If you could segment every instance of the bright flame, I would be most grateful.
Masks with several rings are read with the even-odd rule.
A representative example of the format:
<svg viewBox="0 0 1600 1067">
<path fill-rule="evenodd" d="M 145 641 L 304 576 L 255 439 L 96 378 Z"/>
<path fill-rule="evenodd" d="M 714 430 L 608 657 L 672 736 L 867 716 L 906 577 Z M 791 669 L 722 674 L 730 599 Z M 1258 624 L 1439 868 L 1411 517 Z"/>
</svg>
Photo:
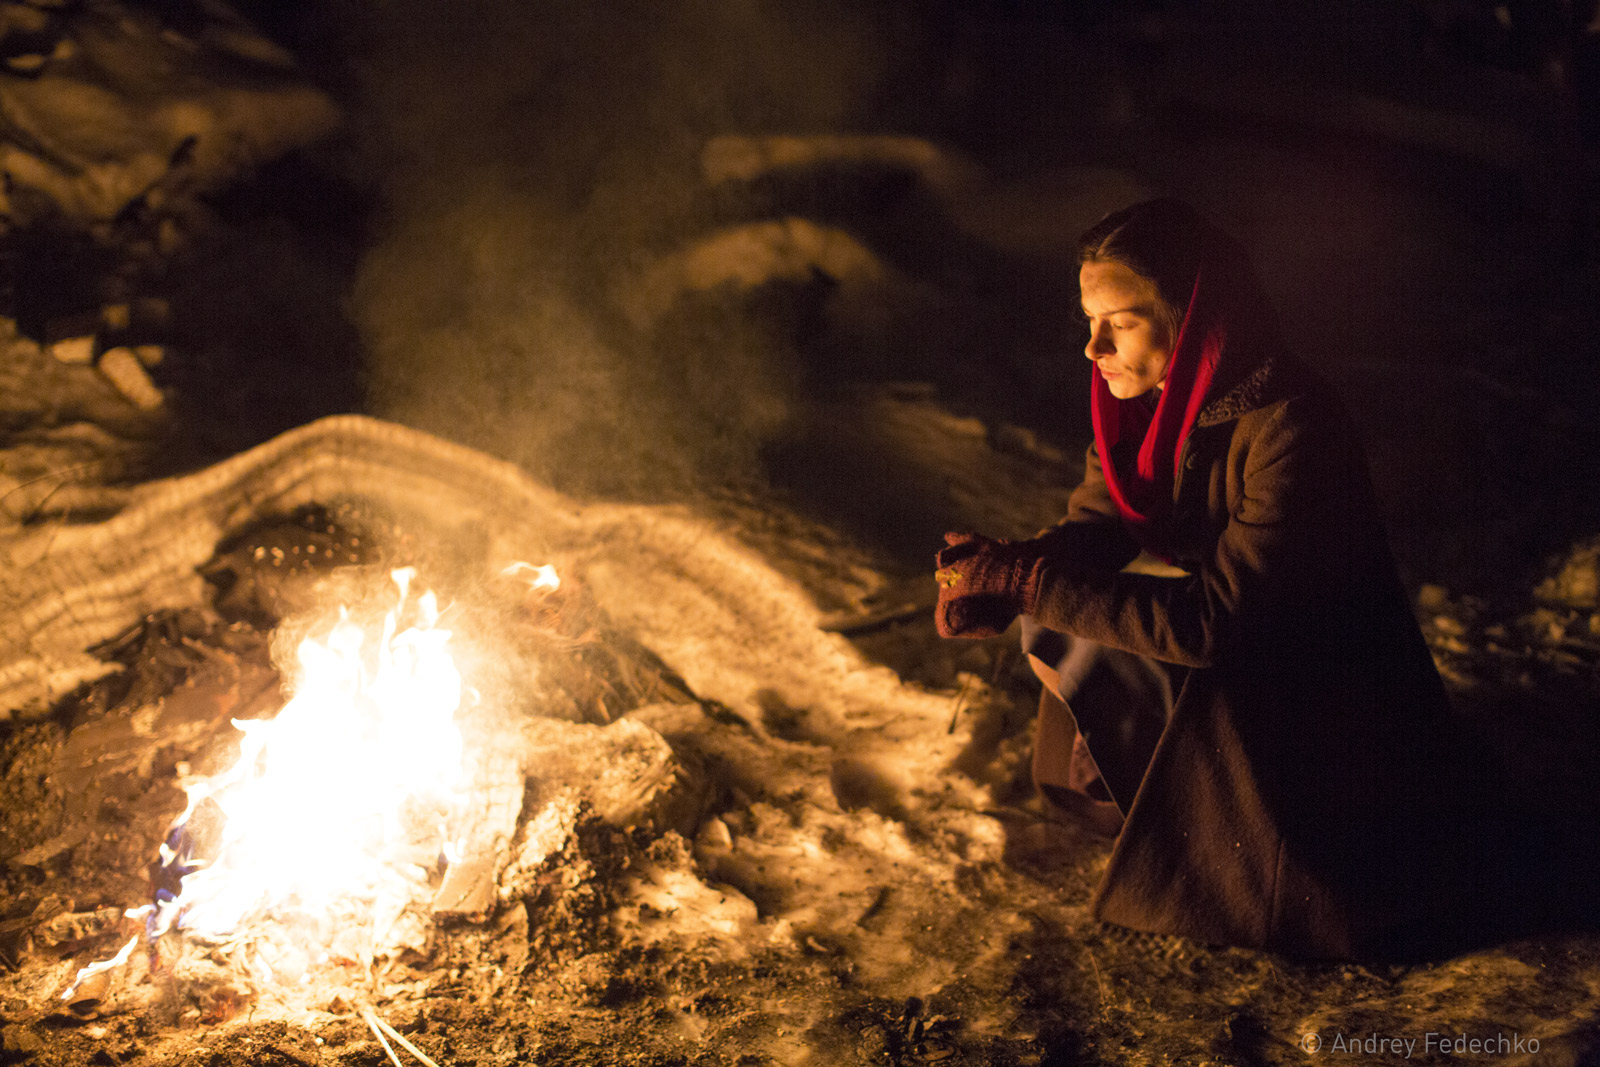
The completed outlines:
<svg viewBox="0 0 1600 1067">
<path fill-rule="evenodd" d="M 525 582 L 531 591 L 543 591 L 554 592 L 560 588 L 561 581 L 555 567 L 551 565 L 534 565 L 518 560 L 507 566 L 500 572 L 501 576 L 517 578 Z"/>
<path fill-rule="evenodd" d="M 426 905 L 443 854 L 455 854 L 448 829 L 461 799 L 463 743 L 454 719 L 462 682 L 447 646 L 451 632 L 437 627 L 439 610 L 432 592 L 409 598 L 410 568 L 391 573 L 400 593 L 371 655 L 365 653 L 366 637 L 344 609 L 326 639 L 301 641 L 292 697 L 273 720 L 233 720 L 243 734 L 238 762 L 216 777 L 185 782 L 188 803 L 161 849 L 164 872 L 178 879 L 178 892 L 162 891 L 153 909 L 131 910 L 129 917 L 145 917 L 151 942 L 174 928 L 192 938 L 233 946 L 228 954 L 262 983 L 309 980 L 309 969 L 331 960 L 363 963 L 397 948 L 396 924 L 408 909 Z"/>
<path fill-rule="evenodd" d="M 73 982 L 61 999 L 68 999 L 90 978 L 98 974 L 120 967 L 126 963 L 139 939 L 136 935 L 128 941 L 115 956 L 102 961 L 95 962 L 79 970 Z"/>
</svg>

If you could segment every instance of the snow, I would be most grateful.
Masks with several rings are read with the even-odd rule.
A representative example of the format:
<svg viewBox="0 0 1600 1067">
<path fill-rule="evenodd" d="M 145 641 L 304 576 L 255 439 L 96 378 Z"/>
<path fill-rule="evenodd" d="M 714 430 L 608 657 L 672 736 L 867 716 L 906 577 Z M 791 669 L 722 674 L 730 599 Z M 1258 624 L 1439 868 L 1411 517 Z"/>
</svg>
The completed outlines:
<svg viewBox="0 0 1600 1067">
<path fill-rule="evenodd" d="M 1574 545 L 1566 556 L 1558 561 L 1558 569 L 1537 587 L 1535 594 L 1540 600 L 1557 606 L 1576 609 L 1600 609 L 1600 539 L 1587 539 Z"/>
<path fill-rule="evenodd" d="M 60 40 L 71 46 L 46 62 L 34 78 L 0 78 L 0 107 L 11 133 L 0 144 L 0 171 L 6 176 L 6 192 L 0 196 L 0 216 L 13 226 L 42 222 L 85 229 L 104 228 L 135 201 L 214 189 L 287 152 L 329 135 L 340 118 L 333 102 L 297 77 L 287 55 L 241 23 L 219 28 L 209 39 L 189 40 L 140 8 L 100 2 L 62 24 Z"/>
<path fill-rule="evenodd" d="M 464 641 L 480 649 L 463 667 L 493 714 L 478 729 L 503 751 L 523 751 L 531 787 L 489 925 L 432 950 L 433 965 L 390 976 L 390 1012 L 429 1012 L 450 958 L 500 1027 L 512 1002 L 520 1033 L 552 1035 L 574 1005 L 598 1024 L 674 1002 L 727 1004 L 647 1025 L 648 1041 L 710 1050 L 755 1049 L 781 1063 L 818 1055 L 865 1005 L 938 1005 L 856 1028 L 863 1034 L 922 1032 L 923 1050 L 955 1049 L 970 1062 L 1005 1062 L 1015 1043 L 1058 1042 L 1064 1019 L 1101 1038 L 1146 1035 L 1164 1049 L 1189 1048 L 1196 1015 L 1227 1032 L 1355 1034 L 1373 1028 L 1511 1027 L 1553 1049 L 1574 1040 L 1574 1023 L 1549 1007 L 1587 1003 L 1568 981 L 1530 980 L 1547 952 L 1592 958 L 1586 939 L 1532 941 L 1393 972 L 1298 965 L 1239 950 L 1213 950 L 1172 939 L 1118 936 L 1088 920 L 1084 909 L 1107 847 L 1078 826 L 1051 822 L 1015 799 L 1018 733 L 1013 678 L 958 671 L 950 662 L 984 648 L 937 642 L 925 617 L 896 625 L 904 639 L 890 667 L 822 624 L 846 604 L 864 610 L 894 584 L 866 564 L 818 566 L 803 522 L 742 525 L 729 515 L 680 505 L 580 504 L 533 482 L 509 465 L 397 428 L 347 418 L 302 431 L 214 469 L 134 492 L 129 509 L 151 515 L 152 501 L 211 501 L 181 512 L 205 529 L 204 507 L 232 511 L 227 486 L 247 476 L 256 487 L 232 523 L 313 500 L 330 503 L 388 555 L 401 550 L 438 575 Z M 607 630 L 637 642 L 683 679 L 698 702 L 646 703 L 608 727 L 522 718 L 545 700 L 523 654 L 493 581 L 507 556 L 553 560 L 567 590 L 593 599 Z M 965 419 L 924 420 L 931 402 L 912 397 L 904 424 L 919 427 L 915 454 L 954 472 L 1030 468 L 1016 453 L 995 453 Z M 347 458 L 343 477 L 287 475 L 310 442 Z M 629 792 L 678 779 L 690 788 L 662 793 L 665 818 L 645 819 L 628 807 Z M 45 569 L 95 541 L 81 529 L 42 556 Z M 1437 616 L 1474 620 L 1447 590 L 1428 592 Z M 338 1033 L 328 1014 L 287 1016 L 314 1034 Z M 495 1030 L 460 1021 L 442 1030 L 467 1043 Z M 221 973 L 186 963 L 185 980 L 206 989 Z M 646 768 L 664 760 L 683 769 L 661 778 Z M 943 671 L 938 689 L 904 679 Z M 1154 1062 L 1108 1050 L 1104 1062 Z M 167 607 L 205 603 L 168 593 Z M 595 837 L 595 811 L 613 835 Z M 498 661 L 503 675 L 470 673 Z M 160 1047 L 183 1048 L 179 1029 Z"/>
</svg>

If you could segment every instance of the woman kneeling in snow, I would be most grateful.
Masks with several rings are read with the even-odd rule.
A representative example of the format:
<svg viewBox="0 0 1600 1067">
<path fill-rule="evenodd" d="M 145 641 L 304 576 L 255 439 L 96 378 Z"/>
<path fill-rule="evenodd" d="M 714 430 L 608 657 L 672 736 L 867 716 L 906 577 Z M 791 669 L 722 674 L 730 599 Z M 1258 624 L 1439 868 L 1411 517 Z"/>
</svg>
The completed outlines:
<svg viewBox="0 0 1600 1067">
<path fill-rule="evenodd" d="M 1359 444 L 1333 393 L 1282 350 L 1268 303 L 1241 248 L 1180 201 L 1156 200 L 1113 213 L 1080 238 L 1080 286 L 1090 332 L 1094 441 L 1064 521 L 1032 540 L 1011 542 L 953 533 L 938 558 L 938 628 L 945 637 L 992 637 L 1022 615 L 1024 645 L 1044 683 L 1033 775 L 1046 797 L 1121 828 L 1092 909 L 1097 918 L 1132 928 L 1317 957 L 1393 956 L 1438 950 L 1482 893 L 1470 875 L 1485 843 L 1470 800 L 1483 783 L 1414 618 L 1387 543 Z M 1168 563 L 1164 575 L 1131 563 L 1137 559 Z"/>
</svg>

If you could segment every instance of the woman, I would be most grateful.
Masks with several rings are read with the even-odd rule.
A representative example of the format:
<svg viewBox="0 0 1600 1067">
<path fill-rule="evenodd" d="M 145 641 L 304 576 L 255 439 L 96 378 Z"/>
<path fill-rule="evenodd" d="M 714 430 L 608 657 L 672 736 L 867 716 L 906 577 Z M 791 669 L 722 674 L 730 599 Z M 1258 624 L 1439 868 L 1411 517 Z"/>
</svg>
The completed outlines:
<svg viewBox="0 0 1600 1067">
<path fill-rule="evenodd" d="M 1037 670 L 1046 679 L 1034 773 L 1046 794 L 1125 817 L 1092 909 L 1100 919 L 1138 929 L 1316 957 L 1398 956 L 1436 950 L 1486 888 L 1474 884 L 1474 849 L 1485 841 L 1470 798 L 1483 785 L 1414 618 L 1386 541 L 1359 443 L 1332 392 L 1282 350 L 1267 301 L 1240 247 L 1179 201 L 1158 199 L 1112 214 L 1080 239 L 1080 286 L 1089 327 L 1094 441 L 1064 521 L 1034 539 L 1015 543 L 952 533 L 938 559 L 938 628 L 945 637 L 992 637 L 1020 615 Z M 1140 556 L 1170 563 L 1166 577 L 1126 566 Z"/>
</svg>

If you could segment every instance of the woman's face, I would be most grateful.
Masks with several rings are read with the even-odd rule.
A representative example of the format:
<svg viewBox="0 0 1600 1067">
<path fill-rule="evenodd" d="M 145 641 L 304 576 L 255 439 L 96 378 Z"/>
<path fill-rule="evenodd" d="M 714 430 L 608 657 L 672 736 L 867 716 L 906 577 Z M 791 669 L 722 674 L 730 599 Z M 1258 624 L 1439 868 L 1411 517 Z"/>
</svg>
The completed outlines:
<svg viewBox="0 0 1600 1067">
<path fill-rule="evenodd" d="M 1107 382 L 1112 395 L 1122 400 L 1140 396 L 1164 384 L 1172 352 L 1172 341 L 1157 314 L 1158 295 L 1154 284 L 1119 262 L 1102 261 L 1084 263 L 1079 271 L 1082 305 L 1091 332 L 1084 352 Z"/>
</svg>

